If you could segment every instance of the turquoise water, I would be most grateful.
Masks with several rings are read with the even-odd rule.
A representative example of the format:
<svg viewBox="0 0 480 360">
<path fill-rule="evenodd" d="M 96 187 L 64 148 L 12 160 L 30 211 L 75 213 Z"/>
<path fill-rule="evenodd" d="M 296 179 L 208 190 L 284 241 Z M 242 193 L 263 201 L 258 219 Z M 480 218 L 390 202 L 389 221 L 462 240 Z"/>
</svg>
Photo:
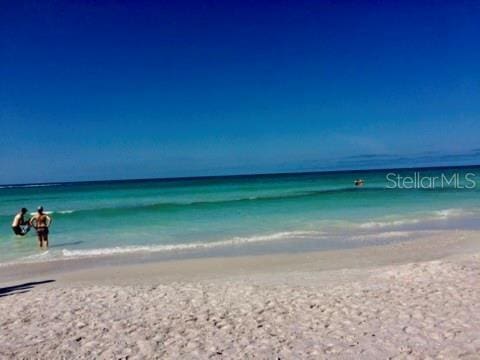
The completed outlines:
<svg viewBox="0 0 480 360">
<path fill-rule="evenodd" d="M 224 246 L 252 246 L 259 243 L 267 243 L 271 246 L 288 243 L 294 250 L 296 244 L 307 239 L 317 247 L 335 247 L 358 241 L 402 237 L 402 231 L 443 228 L 476 227 L 480 207 L 480 194 L 479 185 L 469 189 L 455 187 L 453 183 L 433 188 L 401 189 L 393 187 L 393 182 L 386 179 L 388 172 L 413 177 L 418 170 L 423 178 L 444 175 L 449 179 L 457 173 L 460 186 L 470 186 L 480 180 L 480 167 L 461 168 L 322 173 L 158 180 L 121 181 L 10 186 L 0 186 L 0 262 L 33 261 L 61 258 L 135 252 L 168 252 L 186 249 L 201 249 L 205 252 Z M 23 205 L 32 212 L 39 205 L 43 205 L 53 218 L 50 250 L 46 254 L 37 250 L 34 230 L 24 238 L 14 237 L 10 227 L 13 216 Z M 353 182 L 356 178 L 365 179 L 365 185 L 361 188 L 354 187 Z"/>
</svg>

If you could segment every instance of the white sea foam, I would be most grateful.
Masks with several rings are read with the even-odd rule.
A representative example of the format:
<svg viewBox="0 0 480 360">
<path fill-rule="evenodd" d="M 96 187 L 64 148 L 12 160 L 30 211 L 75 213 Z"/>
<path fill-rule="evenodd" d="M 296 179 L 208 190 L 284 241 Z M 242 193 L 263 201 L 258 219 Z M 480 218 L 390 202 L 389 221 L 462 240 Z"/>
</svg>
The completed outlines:
<svg viewBox="0 0 480 360">
<path fill-rule="evenodd" d="M 362 223 L 359 227 L 363 229 L 371 229 L 388 227 L 392 227 L 410 224 L 415 224 L 419 222 L 421 220 L 415 219 L 403 219 L 403 220 L 381 221 L 374 221 Z"/>
<path fill-rule="evenodd" d="M 43 211 L 44 214 L 49 215 L 51 215 L 55 212 L 53 211 Z M 33 216 L 37 214 L 37 212 L 31 212 L 30 215 Z"/>
<path fill-rule="evenodd" d="M 317 237 L 321 236 L 325 233 L 316 231 L 292 231 L 290 232 L 284 232 L 262 235 L 257 235 L 246 237 L 234 237 L 227 240 L 205 243 L 171 244 L 173 245 L 149 245 L 127 246 L 107 248 L 73 250 L 63 249 L 62 252 L 63 256 L 68 257 L 87 257 L 107 255 L 122 254 L 145 252 L 153 252 L 176 251 L 201 249 L 205 249 L 231 245 L 239 245 L 247 243 L 271 241 L 286 239 Z"/>
<path fill-rule="evenodd" d="M 0 267 L 4 267 L 14 265 L 21 263 L 26 263 L 47 262 L 57 260 L 59 260 L 58 255 L 57 257 L 55 251 L 51 250 L 47 250 L 39 253 L 37 253 L 15 260 L 0 263 Z"/>
<path fill-rule="evenodd" d="M 456 218 L 464 216 L 473 215 L 473 211 L 464 209 L 456 208 L 450 208 L 432 212 L 421 217 L 413 218 L 409 218 L 393 220 L 375 221 L 366 222 L 359 225 L 360 228 L 365 229 L 372 229 L 390 227 L 398 227 L 404 225 L 410 225 L 429 221 L 444 220 L 452 218 Z"/>
<path fill-rule="evenodd" d="M 451 218 L 454 217 L 459 217 L 473 214 L 473 212 L 469 210 L 456 208 L 451 208 L 449 209 L 445 209 L 437 211 L 435 213 L 436 218 L 445 219 Z"/>
<path fill-rule="evenodd" d="M 59 214 L 71 214 L 75 212 L 75 210 L 62 210 L 58 211 L 44 211 L 44 214 L 50 215 Z M 31 216 L 36 215 L 36 212 L 31 212 L 30 214 Z"/>
<path fill-rule="evenodd" d="M 43 259 L 48 257 L 51 256 L 50 250 L 46 250 L 39 253 L 28 256 L 24 259 L 28 260 Z"/>
</svg>

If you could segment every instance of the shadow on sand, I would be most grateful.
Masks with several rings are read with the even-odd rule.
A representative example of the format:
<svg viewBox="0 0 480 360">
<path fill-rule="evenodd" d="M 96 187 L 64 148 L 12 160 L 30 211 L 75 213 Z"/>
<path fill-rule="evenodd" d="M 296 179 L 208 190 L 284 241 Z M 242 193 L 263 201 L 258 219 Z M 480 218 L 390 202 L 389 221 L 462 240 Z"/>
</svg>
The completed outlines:
<svg viewBox="0 0 480 360">
<path fill-rule="evenodd" d="M 0 297 L 19 294 L 24 293 L 29 291 L 37 285 L 39 285 L 53 282 L 56 280 L 43 280 L 45 281 L 30 282 L 12 286 L 1 288 L 0 289 Z"/>
</svg>

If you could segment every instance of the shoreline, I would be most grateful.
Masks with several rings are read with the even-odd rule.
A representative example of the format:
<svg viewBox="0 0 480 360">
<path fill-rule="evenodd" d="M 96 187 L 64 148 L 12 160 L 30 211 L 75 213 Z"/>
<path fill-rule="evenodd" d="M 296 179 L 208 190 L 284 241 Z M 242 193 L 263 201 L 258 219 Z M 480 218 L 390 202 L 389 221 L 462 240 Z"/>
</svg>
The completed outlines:
<svg viewBox="0 0 480 360">
<path fill-rule="evenodd" d="M 117 281 L 134 284 L 139 280 L 186 281 L 196 277 L 223 276 L 245 274 L 253 275 L 258 272 L 292 271 L 299 270 L 320 272 L 347 269 L 376 267 L 434 260 L 471 251 L 480 251 L 480 244 L 475 239 L 480 237 L 480 231 L 452 230 L 422 232 L 420 238 L 398 241 L 386 244 L 380 244 L 332 250 L 288 252 L 250 254 L 246 255 L 224 254 L 200 255 L 195 253 L 170 257 L 164 257 L 160 254 L 151 253 L 143 254 L 110 255 L 67 259 L 58 259 L 42 262 L 16 263 L 3 266 L 0 276 L 0 284 L 17 281 L 50 277 L 80 281 L 102 282 L 102 276 L 109 281 Z"/>
<path fill-rule="evenodd" d="M 94 266 L 98 262 L 113 265 L 124 263 L 135 263 L 178 260 L 208 257 L 228 257 L 325 251 L 349 249 L 415 240 L 432 234 L 453 232 L 461 229 L 465 231 L 480 231 L 478 223 L 478 214 L 472 210 L 455 208 L 431 211 L 420 220 L 416 218 L 408 217 L 398 220 L 383 218 L 348 224 L 344 230 L 339 224 L 324 227 L 319 225 L 320 230 L 307 228 L 302 230 L 294 229 L 279 230 L 275 232 L 262 232 L 251 235 L 240 235 L 210 240 L 206 239 L 182 242 L 169 241 L 165 243 L 136 242 L 134 237 L 130 244 L 104 245 L 97 239 L 93 239 L 90 247 L 78 248 L 74 246 L 84 242 L 76 238 L 63 239 L 61 234 L 54 234 L 52 243 L 48 251 L 38 251 L 34 238 L 19 239 L 14 237 L 3 243 L 4 258 L 0 263 L 1 271 L 16 266 L 27 266 L 40 263 L 55 263 L 62 267 L 64 263 L 74 264 L 84 262 Z M 24 255 L 16 255 L 14 247 L 23 248 Z"/>
</svg>

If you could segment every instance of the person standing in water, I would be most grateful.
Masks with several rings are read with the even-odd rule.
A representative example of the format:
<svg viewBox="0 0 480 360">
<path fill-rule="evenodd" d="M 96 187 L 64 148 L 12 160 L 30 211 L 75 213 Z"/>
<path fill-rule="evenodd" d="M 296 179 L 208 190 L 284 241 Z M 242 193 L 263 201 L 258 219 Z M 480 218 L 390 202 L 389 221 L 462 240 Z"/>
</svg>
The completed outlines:
<svg viewBox="0 0 480 360">
<path fill-rule="evenodd" d="M 29 230 L 29 225 L 28 227 L 29 222 L 28 220 L 26 221 L 24 217 L 28 210 L 26 208 L 22 208 L 19 213 L 16 214 L 12 223 L 12 229 L 15 234 L 15 235 L 22 236 L 26 235 L 26 234 Z"/>
<path fill-rule="evenodd" d="M 45 214 L 42 206 L 37 208 L 37 213 L 30 219 L 29 224 L 36 229 L 39 245 L 42 248 L 48 248 L 48 240 L 49 228 L 52 222 L 52 220 L 49 216 Z"/>
</svg>

